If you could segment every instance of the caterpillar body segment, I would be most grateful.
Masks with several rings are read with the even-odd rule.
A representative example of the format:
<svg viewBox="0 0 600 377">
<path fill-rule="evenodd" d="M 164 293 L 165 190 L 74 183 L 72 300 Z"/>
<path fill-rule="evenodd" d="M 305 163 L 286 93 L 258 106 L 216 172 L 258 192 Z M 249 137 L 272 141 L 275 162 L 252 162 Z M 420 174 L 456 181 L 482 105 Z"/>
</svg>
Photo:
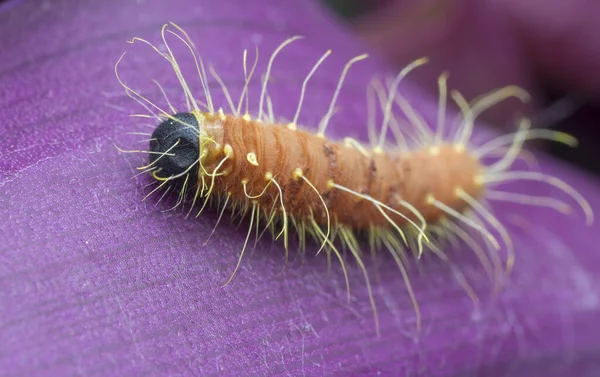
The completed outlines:
<svg viewBox="0 0 600 377">
<path fill-rule="evenodd" d="M 365 230 L 372 226 L 390 228 L 390 223 L 376 207 L 391 208 L 390 215 L 396 224 L 404 226 L 409 220 L 417 223 L 422 216 L 426 221 L 435 221 L 445 213 L 428 202 L 432 197 L 459 212 L 468 205 L 454 192 L 460 188 L 474 197 L 480 197 L 483 187 L 476 179 L 482 171 L 477 159 L 465 151 L 445 144 L 438 147 L 413 151 L 404 157 L 403 153 L 393 154 L 370 153 L 366 156 L 358 150 L 299 129 L 292 130 L 281 124 L 269 124 L 228 115 L 221 117 L 207 113 L 186 113 L 175 115 L 179 118 L 195 118 L 189 122 L 202 129 L 201 133 L 211 140 L 197 152 L 196 160 L 202 167 L 200 174 L 206 171 L 208 175 L 217 174 L 213 186 L 227 188 L 233 200 L 243 202 L 253 198 L 262 207 L 270 205 L 279 191 L 269 186 L 277 181 L 282 193 L 283 206 L 298 220 L 313 217 L 318 225 L 325 226 L 331 221 L 358 230 Z M 171 161 L 179 160 L 182 154 L 178 153 L 174 157 L 166 156 L 157 165 L 165 172 L 170 172 Z M 160 136 L 163 126 L 158 126 L 153 139 L 161 140 Z M 186 154 L 181 168 L 189 168 L 189 158 Z M 407 208 L 405 202 L 414 203 L 417 209 Z M 172 128 L 171 119 L 164 122 L 164 127 Z M 373 201 L 365 200 L 368 195 Z M 458 180 L 463 185 L 455 185 Z"/>
</svg>

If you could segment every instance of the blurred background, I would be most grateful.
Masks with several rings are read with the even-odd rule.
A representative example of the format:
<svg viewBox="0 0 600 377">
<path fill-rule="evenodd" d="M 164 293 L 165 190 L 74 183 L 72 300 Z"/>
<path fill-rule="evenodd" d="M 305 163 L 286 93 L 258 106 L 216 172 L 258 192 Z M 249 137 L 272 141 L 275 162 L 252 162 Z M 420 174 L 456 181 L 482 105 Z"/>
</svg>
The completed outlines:
<svg viewBox="0 0 600 377">
<path fill-rule="evenodd" d="M 485 114 L 485 120 L 494 127 L 512 128 L 515 111 L 527 113 L 533 118 L 535 126 L 558 129 L 570 133 L 580 140 L 579 148 L 571 148 L 550 142 L 540 146 L 552 154 L 596 174 L 600 174 L 600 160 L 594 152 L 600 133 L 597 126 L 600 121 L 600 76 L 597 71 L 600 64 L 600 2 L 581 0 L 565 1 L 465 0 L 320 0 L 364 41 L 382 54 L 383 58 L 398 69 L 423 55 L 432 58 L 428 64 L 410 77 L 435 94 L 437 75 L 446 70 L 450 72 L 450 86 L 461 91 L 468 99 L 503 85 L 517 84 L 531 92 L 535 99 L 531 107 L 526 108 L 516 101 L 504 103 Z"/>
</svg>

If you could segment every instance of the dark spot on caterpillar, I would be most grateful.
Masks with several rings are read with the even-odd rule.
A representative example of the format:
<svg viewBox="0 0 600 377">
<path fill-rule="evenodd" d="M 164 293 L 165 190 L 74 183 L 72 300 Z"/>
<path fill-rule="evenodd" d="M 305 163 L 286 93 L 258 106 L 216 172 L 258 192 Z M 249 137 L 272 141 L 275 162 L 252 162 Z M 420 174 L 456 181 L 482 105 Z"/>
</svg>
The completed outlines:
<svg viewBox="0 0 600 377">
<path fill-rule="evenodd" d="M 375 175 L 377 171 L 377 168 L 374 160 L 372 158 L 371 160 L 368 169 L 370 181 L 372 181 L 375 179 Z"/>
<path fill-rule="evenodd" d="M 302 179 L 296 179 L 290 178 L 289 183 L 285 185 L 285 188 L 287 192 L 289 189 L 290 196 L 293 200 L 290 200 L 290 205 L 294 206 L 297 205 L 297 204 L 301 197 L 299 194 L 302 189 L 304 182 Z"/>
<path fill-rule="evenodd" d="M 324 144 L 323 149 L 325 155 L 329 163 L 328 165 L 327 174 L 330 179 L 335 182 L 336 177 L 335 172 L 337 165 L 337 157 L 334 149 L 332 145 L 328 144 Z M 325 203 L 328 208 L 331 204 L 336 194 L 330 188 L 326 192 L 321 194 Z"/>
<path fill-rule="evenodd" d="M 373 190 L 373 185 L 375 184 L 376 180 L 375 181 L 377 171 L 376 164 L 374 160 L 375 159 L 370 159 L 368 167 L 366 172 L 368 176 L 367 183 L 368 187 L 366 189 L 370 192 L 372 192 L 372 195 L 378 195 L 380 190 Z"/>
<path fill-rule="evenodd" d="M 329 161 L 329 165 L 331 169 L 337 167 L 337 160 L 336 155 L 334 149 L 331 145 L 325 143 L 324 148 L 324 152 L 326 156 Z"/>
<path fill-rule="evenodd" d="M 159 124 L 154 131 L 150 143 L 150 151 L 149 159 L 153 167 L 157 168 L 156 172 L 156 176 L 162 178 L 167 178 L 179 175 L 185 172 L 193 165 L 195 166 L 189 170 L 188 174 L 194 177 L 197 175 L 197 164 L 199 157 L 199 146 L 198 123 L 194 115 L 190 113 L 178 113 L 173 116 L 176 119 L 168 119 Z"/>
</svg>

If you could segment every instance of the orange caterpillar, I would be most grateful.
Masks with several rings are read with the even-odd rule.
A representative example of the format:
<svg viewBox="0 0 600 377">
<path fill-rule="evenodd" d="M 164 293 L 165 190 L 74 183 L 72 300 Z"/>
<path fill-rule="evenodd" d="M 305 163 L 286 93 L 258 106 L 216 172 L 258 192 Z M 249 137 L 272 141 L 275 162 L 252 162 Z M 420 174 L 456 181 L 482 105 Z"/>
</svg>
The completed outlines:
<svg viewBox="0 0 600 377">
<path fill-rule="evenodd" d="M 412 70 L 425 63 L 426 59 L 418 59 L 385 84 L 374 79 L 368 93 L 370 109 L 378 100 L 383 114 L 380 136 L 376 136 L 373 119 L 369 122 L 370 146 L 348 137 L 342 141 L 329 140 L 325 135 L 342 83 L 351 66 L 367 56 L 362 55 L 350 60 L 343 70 L 328 111 L 321 120 L 316 133 L 300 129 L 297 124 L 308 80 L 331 51 L 326 52 L 307 75 L 302 85 L 297 110 L 291 122 L 280 123 L 273 112 L 267 86 L 274 60 L 283 47 L 301 37 L 294 37 L 283 42 L 271 55 L 262 83 L 258 112 L 252 117 L 248 111 L 248 87 L 257 63 L 248 72 L 244 50 L 245 85 L 237 105 L 232 101 L 226 86 L 211 67 L 211 73 L 222 89 L 228 102 L 227 112 L 214 105 L 208 86 L 204 65 L 188 35 L 175 24 L 163 25 L 162 36 L 166 54 L 144 39 L 134 38 L 130 43 L 137 41 L 146 43 L 171 64 L 186 97 L 186 111 L 180 113 L 165 96 L 167 109 L 155 104 L 125 84 L 118 76 L 118 66 L 125 53 L 115 67 L 117 77 L 127 94 L 146 108 L 158 124 L 150 139 L 150 151 L 136 151 L 150 154 L 150 163 L 138 169 L 151 174 L 158 184 L 150 194 L 166 188 L 179 190 L 178 206 L 185 202 L 191 202 L 188 214 L 199 205 L 198 215 L 215 197 L 222 208 L 219 221 L 226 208 L 236 208 L 249 217 L 248 235 L 229 283 L 239 266 L 252 231 L 262 234 L 259 227 L 261 222 L 277 238 L 283 237 L 287 260 L 289 232 L 294 228 L 304 248 L 306 235 L 314 238 L 328 255 L 337 257 L 344 271 L 349 295 L 349 283 L 338 242 L 350 251 L 363 272 L 378 328 L 376 308 L 357 235 L 366 234 L 372 251 L 384 248 L 390 251 L 402 273 L 417 314 L 417 327 L 421 327 L 419 308 L 405 269 L 405 252 L 408 247 L 419 257 L 427 250 L 446 258 L 430 235 L 454 235 L 473 248 L 486 270 L 497 282 L 503 273 L 497 252 L 504 246 L 507 254 L 506 270 L 510 271 L 514 262 L 514 252 L 508 232 L 484 204 L 483 200 L 512 202 L 550 207 L 566 213 L 571 207 L 558 199 L 497 190 L 495 186 L 511 180 L 531 180 L 544 182 L 560 189 L 581 206 L 589 224 L 593 221 L 592 211 L 585 199 L 566 183 L 557 178 L 533 171 L 509 171 L 514 161 L 522 156 L 522 145 L 528 139 L 551 139 L 573 145 L 577 142 L 568 135 L 550 130 L 529 129 L 529 119 L 521 118 L 517 132 L 501 136 L 475 147 L 469 144 L 475 120 L 482 111 L 512 96 L 527 102 L 529 95 L 519 87 L 509 86 L 488 93 L 469 103 L 455 90 L 449 93 L 461 110 L 459 125 L 453 136 L 448 138 L 446 129 L 447 74 L 441 75 L 438 80 L 440 93 L 437 124 L 433 132 L 397 90 L 400 81 Z M 167 32 L 180 41 L 192 52 L 206 103 L 198 103 L 182 73 L 166 38 Z M 412 126 L 412 134 L 402 129 L 395 109 L 400 110 Z M 387 145 L 385 136 L 389 129 L 395 135 L 396 145 Z M 494 163 L 484 165 L 481 159 L 500 154 Z M 483 246 L 471 235 L 474 231 L 482 236 Z M 473 296 L 473 291 L 465 284 L 468 293 Z"/>
</svg>

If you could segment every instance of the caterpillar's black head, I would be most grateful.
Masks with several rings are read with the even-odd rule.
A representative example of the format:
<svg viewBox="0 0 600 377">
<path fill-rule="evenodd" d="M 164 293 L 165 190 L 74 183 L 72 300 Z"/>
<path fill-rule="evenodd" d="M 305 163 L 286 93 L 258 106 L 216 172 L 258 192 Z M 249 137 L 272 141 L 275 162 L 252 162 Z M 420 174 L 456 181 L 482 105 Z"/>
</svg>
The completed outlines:
<svg viewBox="0 0 600 377">
<path fill-rule="evenodd" d="M 159 124 L 154 131 L 150 143 L 150 154 L 149 159 L 152 167 L 157 168 L 154 172 L 154 176 L 159 179 L 170 179 L 178 180 L 185 179 L 186 175 L 196 176 L 198 171 L 199 149 L 199 143 L 198 122 L 195 116 L 191 113 L 177 113 L 172 117 L 176 119 L 168 119 Z"/>
</svg>

